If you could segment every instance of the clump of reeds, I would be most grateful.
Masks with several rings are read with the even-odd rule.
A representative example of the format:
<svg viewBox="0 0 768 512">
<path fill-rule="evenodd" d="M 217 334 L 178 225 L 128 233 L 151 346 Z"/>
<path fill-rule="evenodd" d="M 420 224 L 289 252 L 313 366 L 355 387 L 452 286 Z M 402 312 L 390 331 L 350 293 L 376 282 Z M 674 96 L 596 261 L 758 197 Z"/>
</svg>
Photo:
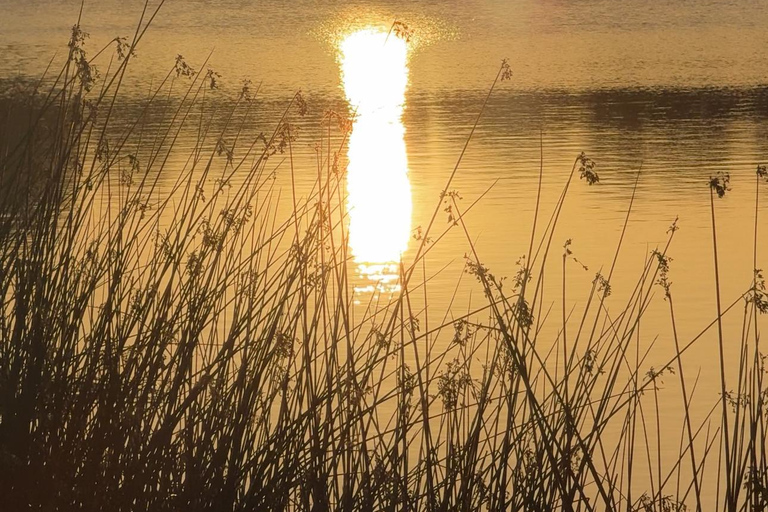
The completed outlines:
<svg viewBox="0 0 768 512">
<path fill-rule="evenodd" d="M 271 134 L 243 140 L 243 128 L 258 106 L 248 81 L 229 111 L 218 112 L 222 127 L 196 126 L 201 136 L 180 170 L 167 163 L 179 150 L 175 142 L 221 77 L 214 72 L 198 72 L 179 56 L 148 101 L 147 109 L 173 87 L 185 87 L 178 102 L 164 104 L 169 122 L 148 137 L 139 124 L 114 126 L 113 114 L 124 76 L 149 21 L 141 22 L 133 40 L 115 39 L 111 67 L 99 75 L 84 51 L 85 36 L 77 24 L 73 31 L 69 59 L 46 93 L 34 87 L 28 129 L 0 152 L 0 436 L 0 496 L 10 510 L 602 510 L 665 511 L 686 509 L 764 510 L 768 504 L 765 361 L 759 346 L 758 318 L 768 303 L 762 271 L 757 269 L 757 199 L 755 214 L 755 278 L 745 297 L 738 377 L 730 381 L 723 364 L 721 405 L 702 423 L 694 424 L 682 355 L 696 340 L 677 339 L 668 251 L 677 226 L 669 230 L 669 243 L 650 254 L 633 291 L 611 312 L 606 303 L 632 204 L 609 271 L 595 275 L 582 318 L 574 320 L 564 306 L 570 243 L 563 256 L 562 320 L 556 340 L 542 335 L 548 312 L 543 296 L 545 270 L 558 220 L 576 172 L 591 185 L 600 182 L 592 159 L 578 155 L 553 212 L 542 231 L 537 206 L 527 250 L 510 285 L 485 266 L 472 240 L 460 197 L 451 187 L 467 145 L 449 176 L 428 227 L 418 231 L 415 261 L 401 264 L 401 289 L 389 304 L 370 303 L 362 316 L 352 311 L 343 173 L 338 158 L 344 151 L 349 124 L 329 114 L 314 187 L 308 196 L 279 197 L 273 179 L 276 171 L 293 174 L 294 122 L 307 111 L 301 95 L 293 96 Z M 484 293 L 485 303 L 463 316 L 435 323 L 422 310 L 427 303 L 425 255 L 452 229 L 464 231 L 470 248 L 465 269 Z M 639 329 L 657 284 L 668 301 L 676 356 L 651 367 L 649 351 L 640 352 Z M 678 457 L 662 461 L 660 445 L 659 380 L 680 379 L 684 420 Z M 725 488 L 711 503 L 703 494 L 705 478 Z M 713 178 L 712 220 L 716 235 L 714 196 L 728 185 Z M 505 60 L 489 92 L 512 74 Z M 720 305 L 719 294 L 716 324 L 738 303 Z M 451 215 L 443 229 L 437 219 L 442 209 Z M 767 173 L 758 167 L 756 195 Z M 280 205 L 288 200 L 290 213 L 282 216 Z"/>
</svg>

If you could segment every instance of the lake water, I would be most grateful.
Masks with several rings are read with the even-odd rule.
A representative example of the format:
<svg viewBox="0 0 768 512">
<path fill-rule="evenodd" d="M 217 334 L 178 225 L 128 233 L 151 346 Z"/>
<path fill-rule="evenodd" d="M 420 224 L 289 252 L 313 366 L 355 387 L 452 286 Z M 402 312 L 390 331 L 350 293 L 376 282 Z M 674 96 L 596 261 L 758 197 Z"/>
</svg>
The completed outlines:
<svg viewBox="0 0 768 512">
<path fill-rule="evenodd" d="M 244 77 L 259 83 L 260 124 L 252 132 L 274 128 L 278 114 L 294 92 L 301 89 L 309 105 L 305 132 L 297 146 L 300 190 L 315 182 L 313 143 L 324 110 L 358 110 L 348 150 L 353 253 L 359 262 L 357 287 L 362 301 L 372 288 L 391 286 L 393 254 L 414 257 L 413 228 L 427 225 L 502 61 L 508 57 L 513 79 L 496 85 L 450 189 L 460 192 L 464 208 L 495 184 L 465 218 L 482 262 L 498 275 L 513 276 L 517 259 L 527 251 L 540 166 L 543 171 L 541 218 L 546 221 L 579 152 L 597 161 L 600 182 L 592 187 L 578 180 L 572 185 L 553 244 L 552 291 L 559 285 L 561 244 L 571 238 L 574 256 L 590 270 L 569 266 L 569 304 L 578 314 L 596 271 L 611 264 L 639 169 L 636 198 L 613 283 L 613 297 L 627 297 L 651 250 L 665 242 L 669 225 L 678 216 L 680 229 L 670 250 L 677 319 L 682 340 L 691 339 L 716 316 L 708 178 L 718 171 L 730 172 L 733 191 L 717 203 L 723 299 L 727 305 L 751 285 L 755 165 L 768 162 L 768 54 L 764 50 L 768 10 L 760 1 L 626 1 L 590 0 L 474 0 L 445 2 L 188 0 L 167 2 L 141 45 L 129 81 L 125 110 L 139 109 L 144 92 L 163 77 L 180 53 L 194 68 L 205 61 L 221 75 L 221 89 L 211 97 L 223 104 L 238 91 Z M 65 55 L 70 28 L 77 18 L 80 1 L 0 0 L 0 73 L 3 78 L 39 75 L 54 54 Z M 116 36 L 129 36 L 144 4 L 139 0 L 86 1 L 82 25 L 91 35 L 86 46 L 92 53 Z M 435 271 L 444 268 L 430 285 L 434 315 L 442 316 L 463 273 L 467 238 L 456 228 L 431 252 L 426 264 Z M 714 332 L 698 341 L 685 363 L 703 373 L 698 393 L 706 409 L 719 398 Z M 670 322 L 661 291 L 649 310 L 643 336 L 658 342 L 657 363 L 672 351 Z M 403 21 L 413 33 L 407 49 L 393 49 L 385 34 L 395 20 Z M 448 316 L 465 313 L 472 294 L 483 296 L 476 283 L 465 277 L 460 286 L 463 298 Z M 726 325 L 726 337 L 740 338 L 739 319 Z M 768 245 L 758 246 L 758 266 L 768 266 Z M 447 213 L 437 217 L 438 229 L 448 228 Z M 766 210 L 765 193 L 759 207 Z"/>
</svg>

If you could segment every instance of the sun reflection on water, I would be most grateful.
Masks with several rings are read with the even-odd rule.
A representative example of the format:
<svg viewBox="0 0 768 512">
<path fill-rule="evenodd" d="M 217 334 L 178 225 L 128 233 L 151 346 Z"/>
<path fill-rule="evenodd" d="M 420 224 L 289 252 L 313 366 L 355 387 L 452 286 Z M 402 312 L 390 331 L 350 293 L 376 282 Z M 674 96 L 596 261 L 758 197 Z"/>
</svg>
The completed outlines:
<svg viewBox="0 0 768 512">
<path fill-rule="evenodd" d="M 359 275 L 369 282 L 359 290 L 398 291 L 398 266 L 401 255 L 407 248 L 411 230 L 412 201 L 402 118 L 408 81 L 408 47 L 406 42 L 385 30 L 367 28 L 350 34 L 340 43 L 341 70 L 344 89 L 354 115 L 352 130 L 349 138 L 347 184 L 350 223 L 349 230 L 349 242 Z"/>
</svg>

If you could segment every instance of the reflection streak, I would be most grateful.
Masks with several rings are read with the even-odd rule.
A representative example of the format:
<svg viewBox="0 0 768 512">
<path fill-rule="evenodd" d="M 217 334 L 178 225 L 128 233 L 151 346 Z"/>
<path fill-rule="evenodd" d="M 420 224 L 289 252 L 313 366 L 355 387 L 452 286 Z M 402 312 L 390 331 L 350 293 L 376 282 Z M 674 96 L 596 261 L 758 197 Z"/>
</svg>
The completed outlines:
<svg viewBox="0 0 768 512">
<path fill-rule="evenodd" d="M 347 36 L 340 45 L 342 79 L 345 92 L 354 115 L 352 130 L 349 140 L 347 182 L 348 201 L 350 221 L 349 232 L 350 247 L 360 275 L 369 281 L 367 290 L 397 291 L 398 263 L 402 254 L 407 248 L 411 227 L 412 203 L 402 117 L 408 80 L 408 50 L 406 42 L 392 34 L 376 29 L 364 29 Z"/>
</svg>

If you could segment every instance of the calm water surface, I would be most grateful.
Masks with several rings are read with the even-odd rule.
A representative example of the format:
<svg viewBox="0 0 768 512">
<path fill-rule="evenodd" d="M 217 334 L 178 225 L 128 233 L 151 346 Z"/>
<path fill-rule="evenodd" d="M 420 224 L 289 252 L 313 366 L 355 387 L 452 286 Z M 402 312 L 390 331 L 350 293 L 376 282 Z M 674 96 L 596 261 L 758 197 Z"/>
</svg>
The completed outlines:
<svg viewBox="0 0 768 512">
<path fill-rule="evenodd" d="M 557 260 L 564 240 L 573 239 L 573 251 L 589 272 L 574 263 L 568 270 L 572 289 L 568 305 L 583 306 L 594 272 L 612 262 L 638 169 L 642 169 L 634 208 L 613 284 L 616 307 L 631 290 L 651 249 L 665 242 L 668 225 L 678 216 L 680 229 L 670 252 L 680 334 L 683 339 L 695 336 L 715 315 L 708 177 L 719 170 L 731 173 L 733 192 L 717 203 L 724 302 L 729 304 L 751 281 L 755 166 L 768 160 L 768 57 L 764 51 L 768 9 L 760 1 L 628 1 L 588 0 L 470 0 L 453 2 L 170 0 L 141 45 L 129 82 L 138 109 L 143 92 L 165 74 L 180 53 L 195 67 L 205 61 L 222 75 L 221 98 L 234 94 L 244 77 L 260 83 L 261 129 L 274 127 L 276 115 L 294 91 L 302 89 L 310 105 L 305 144 L 298 149 L 309 171 L 298 179 L 302 188 L 314 183 L 313 136 L 324 109 L 358 110 L 348 149 L 352 250 L 358 266 L 358 291 L 362 297 L 376 288 L 391 290 L 396 255 L 413 256 L 412 229 L 427 224 L 503 58 L 508 58 L 515 77 L 499 86 L 489 101 L 453 185 L 465 207 L 496 183 L 466 219 L 483 263 L 500 275 L 513 275 L 518 257 L 526 252 L 540 164 L 543 170 L 542 213 L 546 220 L 576 157 L 582 150 L 597 162 L 600 184 L 573 183 L 555 238 Z M 70 26 L 76 21 L 80 1 L 0 0 L 0 73 L 3 78 L 39 75 L 53 54 L 64 55 Z M 86 2 L 83 22 L 92 52 L 116 36 L 128 36 L 144 2 L 138 0 Z M 455 229 L 426 260 L 433 271 L 446 267 L 432 282 L 430 307 L 440 319 L 463 272 L 467 240 Z M 698 393 L 714 402 L 719 388 L 714 373 L 715 337 L 701 339 L 685 363 L 703 368 Z M 671 332 L 666 305 L 658 298 L 649 311 L 644 336 L 658 339 L 658 362 L 671 351 Z M 454 305 L 451 315 L 465 312 L 471 300 L 482 301 L 480 288 L 463 276 L 464 299 Z M 386 40 L 386 30 L 396 18 L 413 30 L 411 44 Z M 768 266 L 768 244 L 758 246 L 758 266 Z M 739 337 L 739 321 L 728 325 L 726 336 Z M 562 275 L 557 262 L 550 273 L 553 288 Z M 447 228 L 448 219 L 441 213 L 437 224 Z"/>
</svg>

